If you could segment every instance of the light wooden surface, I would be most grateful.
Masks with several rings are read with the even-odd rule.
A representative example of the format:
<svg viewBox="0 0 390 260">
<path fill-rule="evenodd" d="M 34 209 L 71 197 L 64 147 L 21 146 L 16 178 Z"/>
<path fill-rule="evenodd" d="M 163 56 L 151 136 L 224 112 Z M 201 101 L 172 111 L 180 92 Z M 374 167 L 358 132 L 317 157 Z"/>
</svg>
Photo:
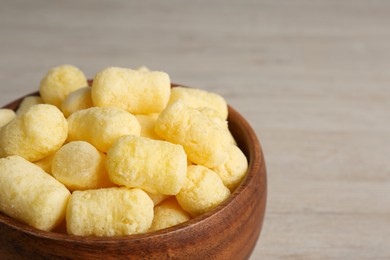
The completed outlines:
<svg viewBox="0 0 390 260">
<path fill-rule="evenodd" d="M 390 259 L 390 1 L 339 0 L 197 1 L 22 1 L 0 0 L 0 104 L 4 104 L 22 95 L 36 90 L 42 77 L 50 67 L 66 63 L 77 65 L 90 77 L 103 68 L 109 66 L 137 67 L 143 65 L 168 72 L 172 81 L 220 93 L 251 123 L 262 143 L 268 167 L 269 198 L 264 229 L 251 259 Z"/>
</svg>

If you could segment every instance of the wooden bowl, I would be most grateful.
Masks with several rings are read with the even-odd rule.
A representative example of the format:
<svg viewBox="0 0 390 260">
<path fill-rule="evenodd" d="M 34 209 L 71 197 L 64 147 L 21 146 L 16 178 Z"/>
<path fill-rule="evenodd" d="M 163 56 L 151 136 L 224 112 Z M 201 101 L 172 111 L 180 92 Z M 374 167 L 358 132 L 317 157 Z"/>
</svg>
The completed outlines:
<svg viewBox="0 0 390 260">
<path fill-rule="evenodd" d="M 0 255 L 2 259 L 54 259 L 58 258 L 85 259 L 204 259 L 248 259 L 255 246 L 261 231 L 265 211 L 267 190 L 265 162 L 260 144 L 254 131 L 245 119 L 235 110 L 229 106 L 229 127 L 239 146 L 248 158 L 249 168 L 245 179 L 226 201 L 207 213 L 179 225 L 154 232 L 120 237 L 84 237 L 69 235 L 61 233 L 40 231 L 0 213 Z M 23 97 L 3 107 L 7 108 L 16 109 L 22 100 Z M 38 95 L 37 91 L 29 95 Z"/>
</svg>

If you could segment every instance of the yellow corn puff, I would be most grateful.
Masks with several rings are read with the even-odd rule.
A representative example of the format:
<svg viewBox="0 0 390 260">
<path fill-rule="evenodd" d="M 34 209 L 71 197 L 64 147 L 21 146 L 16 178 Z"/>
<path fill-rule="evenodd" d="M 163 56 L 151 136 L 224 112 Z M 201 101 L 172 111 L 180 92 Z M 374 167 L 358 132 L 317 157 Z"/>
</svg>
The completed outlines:
<svg viewBox="0 0 390 260">
<path fill-rule="evenodd" d="M 150 72 L 150 69 L 149 68 L 145 66 L 140 66 L 142 67 L 138 67 L 136 70 L 144 72 Z"/>
<path fill-rule="evenodd" d="M 227 161 L 220 165 L 211 169 L 219 175 L 223 183 L 227 187 L 232 191 L 238 186 L 244 177 L 248 168 L 248 163 L 246 157 L 242 151 L 236 145 L 230 145 L 228 151 L 229 157 Z"/>
<path fill-rule="evenodd" d="M 204 90 L 193 88 L 177 87 L 172 88 L 170 98 L 168 104 L 171 104 L 175 102 L 180 99 L 188 106 L 195 108 L 203 108 L 201 107 L 211 108 L 215 111 L 215 115 L 224 120 L 226 120 L 228 116 L 228 108 L 227 103 L 223 97 L 215 93 L 209 92 Z"/>
<path fill-rule="evenodd" d="M 174 196 L 164 201 L 159 205 L 155 206 L 154 211 L 154 218 L 151 226 L 149 231 L 154 231 L 170 227 L 182 223 L 191 219 L 190 215 L 181 208 Z"/>
<path fill-rule="evenodd" d="M 35 165 L 18 156 L 8 156 L 10 157 L 0 159 L 0 211 L 15 219 L 41 230 L 50 231 L 64 220 L 67 203 L 71 193 L 62 184 L 46 173 L 42 169 Z"/>
<path fill-rule="evenodd" d="M 66 215 L 67 231 L 69 234 L 86 236 L 94 235 L 95 236 L 121 236 L 146 232 L 150 227 L 154 217 L 153 206 L 153 202 L 145 192 L 140 189 L 130 189 L 123 187 L 121 188 L 108 188 L 73 192 L 68 204 Z"/>
<path fill-rule="evenodd" d="M 135 115 L 141 126 L 141 131 L 140 136 L 145 137 L 147 137 L 156 140 L 161 140 L 161 137 L 156 134 L 154 129 L 155 123 L 159 115 L 160 114 L 150 114 L 148 115 Z"/>
<path fill-rule="evenodd" d="M 201 113 L 209 118 L 217 124 L 222 128 L 225 129 L 226 133 L 228 134 L 230 138 L 230 142 L 235 145 L 237 144 L 235 140 L 228 127 L 228 121 L 223 119 L 222 119 L 216 115 L 216 110 L 212 109 L 213 108 L 202 107 L 201 108 L 197 108 L 197 110 L 201 112 Z"/>
<path fill-rule="evenodd" d="M 52 163 L 54 156 L 55 153 L 52 153 L 52 154 L 40 160 L 34 162 L 35 166 L 36 165 L 46 172 L 46 173 L 51 174 L 52 170 L 51 172 Z"/>
<path fill-rule="evenodd" d="M 52 163 L 52 175 L 69 189 L 72 190 L 82 190 L 109 187 L 113 186 L 109 179 L 105 166 L 105 162 L 106 156 L 92 145 L 84 141 L 74 141 L 63 145 L 55 154 Z"/>
<path fill-rule="evenodd" d="M 82 110 L 81 110 L 74 113 L 68 117 L 69 131 L 67 142 L 80 140 L 89 142 L 102 152 L 106 152 L 118 138 L 124 135 L 140 135 L 141 127 L 135 116 L 122 109 L 114 107 L 94 107 Z"/>
<path fill-rule="evenodd" d="M 152 200 L 155 206 L 159 204 L 168 198 L 172 196 L 158 193 L 154 193 L 146 192 Z"/>
<path fill-rule="evenodd" d="M 187 179 L 183 187 L 176 196 L 178 202 L 182 208 L 193 216 L 198 216 L 214 208 L 230 196 L 230 192 L 228 188 L 224 186 L 221 180 L 217 174 L 211 170 L 203 166 L 197 165 L 188 166 L 187 175 Z"/>
<path fill-rule="evenodd" d="M 93 80 L 92 89 L 92 99 L 95 106 L 114 106 L 122 108 L 133 114 L 145 114 L 158 113 L 164 109 L 169 99 L 170 93 L 170 79 L 167 73 L 155 71 L 141 71 L 115 67 L 109 67 L 98 73 Z"/>
<path fill-rule="evenodd" d="M 136 187 L 141 188 L 151 193 L 159 193 L 169 195 L 173 195 L 177 194 L 185 182 L 187 166 L 187 158 L 182 146 L 163 141 L 149 139 L 149 138 L 133 136 L 123 136 L 108 150 L 107 156 L 106 165 L 111 181 L 117 184 L 129 187 Z"/>
<path fill-rule="evenodd" d="M 81 70 L 74 66 L 70 65 L 63 65 L 57 67 L 51 68 L 46 75 L 41 81 L 39 91 L 40 95 L 45 103 L 54 105 L 59 107 L 65 98 L 72 92 L 80 88 L 84 87 L 88 85 L 87 80 L 84 74 Z"/>
<path fill-rule="evenodd" d="M 202 165 L 211 168 L 223 163 L 228 159 L 227 148 L 231 143 L 231 137 L 226 129 L 212 119 L 203 114 L 196 109 L 186 106 L 180 100 L 168 106 L 160 115 L 155 124 L 155 130 L 157 134 L 166 140 L 183 146 L 186 152 L 188 157 L 193 163 Z"/>
<path fill-rule="evenodd" d="M 5 126 L 0 129 L 0 157 L 5 157 L 11 155 L 18 155 L 30 161 L 36 161 L 44 158 L 51 154 L 60 148 L 66 139 L 68 132 L 68 125 L 66 119 L 58 108 L 52 105 L 44 104 L 39 104 L 31 107 L 24 113 L 18 116 Z"/>
<path fill-rule="evenodd" d="M 44 103 L 41 97 L 39 96 L 28 96 L 24 98 L 20 104 L 17 110 L 16 109 L 16 114 L 19 115 L 25 112 L 32 106 L 38 104 L 42 104 Z"/>
<path fill-rule="evenodd" d="M 0 109 L 0 128 L 5 125 L 9 123 L 10 121 L 16 117 L 16 115 L 14 111 L 10 109 Z"/>
<path fill-rule="evenodd" d="M 93 106 L 92 100 L 91 97 L 91 88 L 89 87 L 83 87 L 72 92 L 68 95 L 62 103 L 61 105 L 61 109 L 66 118 L 67 117 L 68 117 L 73 113 L 80 110 L 89 108 Z"/>
</svg>

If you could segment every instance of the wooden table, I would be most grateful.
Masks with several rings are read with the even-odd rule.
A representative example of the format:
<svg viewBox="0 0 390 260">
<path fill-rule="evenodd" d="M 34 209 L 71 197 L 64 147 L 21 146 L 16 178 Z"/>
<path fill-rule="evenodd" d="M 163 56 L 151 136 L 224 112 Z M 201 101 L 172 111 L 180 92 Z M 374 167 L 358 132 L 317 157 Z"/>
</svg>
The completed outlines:
<svg viewBox="0 0 390 260">
<path fill-rule="evenodd" d="M 268 168 L 269 196 L 263 231 L 251 259 L 390 259 L 390 2 L 385 0 L 344 0 L 192 1 L 91 1 L 23 1 L 1 0 L 0 5 L 0 105 L 22 95 L 36 90 L 40 80 L 50 67 L 66 63 L 78 66 L 90 77 L 103 68 L 109 66 L 136 67 L 145 65 L 152 69 L 165 71 L 170 74 L 172 81 L 217 92 L 225 96 L 229 103 L 245 116 L 256 131 L 264 149 Z"/>
</svg>

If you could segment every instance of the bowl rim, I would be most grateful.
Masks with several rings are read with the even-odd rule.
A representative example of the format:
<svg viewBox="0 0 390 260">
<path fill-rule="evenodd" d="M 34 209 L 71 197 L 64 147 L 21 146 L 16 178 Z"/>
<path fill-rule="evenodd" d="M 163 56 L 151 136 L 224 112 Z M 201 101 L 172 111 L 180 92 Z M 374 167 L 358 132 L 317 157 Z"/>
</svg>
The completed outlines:
<svg viewBox="0 0 390 260">
<path fill-rule="evenodd" d="M 240 119 L 241 128 L 245 130 L 249 138 L 250 144 L 247 149 L 247 153 L 243 151 L 248 161 L 248 169 L 246 175 L 239 185 L 226 200 L 211 210 L 203 214 L 180 224 L 160 230 L 138 234 L 134 234 L 123 236 L 102 237 L 94 236 L 80 236 L 57 232 L 40 230 L 12 218 L 1 212 L 0 213 L 0 224 L 5 224 L 13 229 L 31 236 L 62 242 L 81 243 L 104 243 L 102 244 L 130 241 L 141 241 L 147 239 L 156 239 L 174 235 L 174 233 L 182 232 L 196 225 L 201 225 L 213 216 L 216 216 L 223 213 L 227 206 L 231 204 L 238 199 L 237 197 L 248 188 L 248 184 L 256 177 L 255 174 L 265 174 L 261 177 L 264 181 L 264 190 L 261 195 L 267 197 L 267 177 L 266 170 L 260 171 L 261 167 L 265 167 L 264 156 L 258 139 L 255 132 L 246 119 L 236 110 L 228 104 L 228 123 L 232 114 Z M 26 97 L 31 96 L 39 96 L 39 90 L 23 96 L 1 107 L 16 110 L 21 101 Z M 180 86 L 185 87 L 184 85 L 172 83 L 171 86 L 174 87 Z M 266 207 L 264 204 L 264 216 Z M 264 200 L 266 205 L 266 197 Z M 91 79 L 88 83 L 91 84 Z"/>
</svg>

